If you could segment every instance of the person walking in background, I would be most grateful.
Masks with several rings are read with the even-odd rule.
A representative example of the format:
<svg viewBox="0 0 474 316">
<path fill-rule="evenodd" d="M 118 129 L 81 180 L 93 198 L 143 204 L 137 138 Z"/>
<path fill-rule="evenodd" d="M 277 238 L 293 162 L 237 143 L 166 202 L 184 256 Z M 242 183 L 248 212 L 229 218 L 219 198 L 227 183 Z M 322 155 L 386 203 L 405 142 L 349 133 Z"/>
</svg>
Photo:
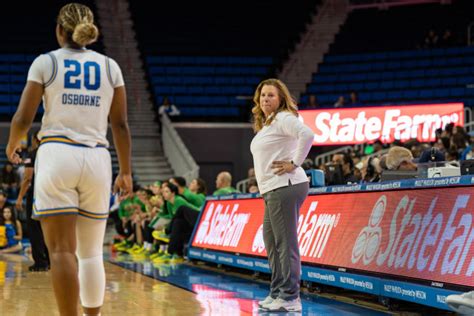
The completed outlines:
<svg viewBox="0 0 474 316">
<path fill-rule="evenodd" d="M 131 166 L 131 143 L 127 117 L 126 94 L 121 69 L 115 61 L 85 47 L 98 39 L 98 32 L 92 12 L 86 5 L 71 3 L 62 7 L 57 18 L 56 35 L 60 48 L 36 58 L 31 66 L 18 108 L 12 120 L 6 153 L 9 160 L 17 164 L 21 162 L 18 152 L 21 147 L 20 141 L 30 128 L 40 103 L 44 100 L 44 112 L 39 137 L 41 143 L 37 153 L 35 169 L 35 184 L 33 216 L 40 220 L 50 257 L 52 283 L 60 315 L 77 316 L 79 297 L 86 315 L 99 315 L 105 292 L 105 273 L 103 263 L 103 242 L 108 214 L 112 175 L 111 157 L 107 149 L 109 143 L 106 137 L 109 118 L 120 167 L 114 189 L 121 192 L 122 196 L 128 196 L 132 189 Z"/>
<path fill-rule="evenodd" d="M 34 189 L 34 168 L 38 146 L 39 146 L 38 133 L 35 133 L 31 139 L 31 145 L 28 151 L 26 159 L 24 157 L 25 169 L 24 174 L 17 200 L 16 201 L 16 209 L 23 212 L 23 199 L 26 195 L 26 205 L 28 236 L 30 240 L 33 260 L 34 260 L 34 264 L 29 267 L 29 271 L 34 272 L 45 271 L 49 270 L 49 257 L 47 248 L 45 244 L 43 233 L 41 229 L 40 223 L 32 218 Z"/>
<path fill-rule="evenodd" d="M 299 120 L 296 105 L 284 83 L 277 79 L 268 79 L 261 82 L 256 89 L 253 99 L 254 106 L 252 110 L 254 130 L 256 134 L 251 143 L 251 149 L 258 186 L 260 193 L 263 197 L 265 205 L 265 210 L 263 226 L 263 236 L 271 271 L 270 293 L 265 299 L 259 302 L 260 307 L 268 311 L 301 311 L 302 307 L 299 295 L 300 289 L 300 277 L 301 265 L 297 233 L 299 210 L 308 193 L 309 187 L 308 179 L 301 165 L 310 151 L 314 137 L 313 131 Z"/>
</svg>

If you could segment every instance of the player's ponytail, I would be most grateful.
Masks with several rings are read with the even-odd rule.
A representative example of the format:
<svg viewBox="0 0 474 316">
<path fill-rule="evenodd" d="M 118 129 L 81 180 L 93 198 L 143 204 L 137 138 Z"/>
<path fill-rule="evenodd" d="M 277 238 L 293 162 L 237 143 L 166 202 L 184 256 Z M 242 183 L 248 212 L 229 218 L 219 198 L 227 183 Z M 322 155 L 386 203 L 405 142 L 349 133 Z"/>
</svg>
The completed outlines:
<svg viewBox="0 0 474 316">
<path fill-rule="evenodd" d="M 62 7 L 57 18 L 57 23 L 63 28 L 67 35 L 68 39 L 74 42 L 82 47 L 91 44 L 97 40 L 99 33 L 97 26 L 94 23 L 94 17 L 90 8 L 82 4 L 76 3 L 71 3 Z"/>
</svg>

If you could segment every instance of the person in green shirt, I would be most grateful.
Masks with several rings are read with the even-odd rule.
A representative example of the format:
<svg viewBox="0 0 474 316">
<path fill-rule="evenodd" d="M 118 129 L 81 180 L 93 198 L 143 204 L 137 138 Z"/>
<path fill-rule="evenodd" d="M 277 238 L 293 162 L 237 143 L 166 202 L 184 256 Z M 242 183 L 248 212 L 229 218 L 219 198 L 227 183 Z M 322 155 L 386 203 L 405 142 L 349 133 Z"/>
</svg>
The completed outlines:
<svg viewBox="0 0 474 316">
<path fill-rule="evenodd" d="M 219 173 L 216 179 L 216 186 L 217 190 L 212 194 L 215 196 L 224 195 L 236 193 L 242 193 L 237 190 L 231 186 L 232 181 L 232 177 L 230 173 L 224 171 Z"/>
<path fill-rule="evenodd" d="M 205 181 L 201 178 L 197 178 L 192 180 L 189 186 L 189 190 L 195 194 L 197 195 L 201 202 L 201 205 L 204 205 L 206 199 L 207 191 L 207 186 Z"/>
<path fill-rule="evenodd" d="M 185 178 L 181 177 L 174 177 L 170 179 L 170 183 L 171 183 L 178 187 L 179 195 L 183 196 L 185 199 L 193 205 L 199 208 L 204 204 L 202 198 L 201 198 L 196 194 L 189 190 L 186 186 L 186 182 Z"/>
<path fill-rule="evenodd" d="M 129 197 L 121 201 L 118 212 L 119 218 L 123 221 L 130 218 L 137 208 L 141 210 L 142 212 L 146 212 L 146 207 L 144 203 L 135 195 L 131 196 L 133 197 Z"/>
<path fill-rule="evenodd" d="M 169 183 L 168 186 L 164 187 L 162 190 L 163 197 L 167 205 L 167 209 L 169 213 L 168 215 L 170 219 L 175 215 L 178 208 L 184 205 L 197 211 L 200 211 L 200 208 L 192 204 L 185 199 L 179 195 L 179 191 L 178 187 L 171 183 Z"/>
</svg>

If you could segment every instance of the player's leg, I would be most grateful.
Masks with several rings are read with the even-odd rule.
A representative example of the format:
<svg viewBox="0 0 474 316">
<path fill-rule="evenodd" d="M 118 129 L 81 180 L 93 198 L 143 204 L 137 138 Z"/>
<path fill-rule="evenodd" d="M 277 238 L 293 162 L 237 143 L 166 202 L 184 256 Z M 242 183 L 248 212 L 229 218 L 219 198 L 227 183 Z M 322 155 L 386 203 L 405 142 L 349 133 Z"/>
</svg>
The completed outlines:
<svg viewBox="0 0 474 316">
<path fill-rule="evenodd" d="M 41 221 L 41 225 L 50 257 L 52 281 L 57 304 L 61 315 L 77 315 L 79 290 L 78 271 L 75 254 L 76 248 L 76 236 L 75 231 L 78 209 L 78 196 L 76 188 L 80 173 L 81 155 L 79 149 L 71 146 L 59 144 L 45 144 L 40 147 L 38 151 L 35 169 L 35 204 L 33 216 Z"/>
<path fill-rule="evenodd" d="M 77 215 L 59 215 L 55 216 L 41 218 L 41 224 L 45 239 L 50 255 L 51 271 L 53 287 L 56 299 L 59 309 L 61 315 L 77 315 L 78 309 L 77 307 L 79 292 L 78 270 L 75 253 L 76 249 L 76 238 L 75 231 Z"/>
<path fill-rule="evenodd" d="M 79 195 L 79 216 L 76 227 L 77 243 L 77 254 L 79 266 L 80 294 L 81 303 L 86 315 L 100 315 L 100 309 L 103 304 L 105 292 L 105 273 L 103 261 L 103 246 L 107 219 L 109 208 L 111 185 L 111 161 L 109 152 L 105 149 L 97 149 L 87 149 L 87 159 L 85 159 L 83 173 L 78 187 Z"/>
<path fill-rule="evenodd" d="M 88 218 L 84 216 L 78 216 L 76 228 L 77 242 L 77 255 L 79 266 L 80 296 L 85 315 L 98 315 L 103 304 L 105 291 L 105 272 L 103 262 L 103 243 L 106 226 L 106 220 L 100 220 Z"/>
</svg>

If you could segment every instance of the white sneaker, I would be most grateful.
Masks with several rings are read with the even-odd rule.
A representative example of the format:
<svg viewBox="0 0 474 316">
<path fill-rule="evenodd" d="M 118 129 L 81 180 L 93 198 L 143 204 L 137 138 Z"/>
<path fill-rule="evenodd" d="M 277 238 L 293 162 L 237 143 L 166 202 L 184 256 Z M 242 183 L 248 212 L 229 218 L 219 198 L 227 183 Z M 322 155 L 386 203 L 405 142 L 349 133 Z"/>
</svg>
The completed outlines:
<svg viewBox="0 0 474 316">
<path fill-rule="evenodd" d="M 268 296 L 263 300 L 259 301 L 258 304 L 259 307 L 264 307 L 262 306 L 267 305 L 273 302 L 274 300 L 270 295 Z"/>
<path fill-rule="evenodd" d="M 470 291 L 459 295 L 456 294 L 450 295 L 446 298 L 446 302 L 450 308 L 454 310 L 458 313 L 464 315 L 473 315 L 474 313 L 474 291 Z"/>
<path fill-rule="evenodd" d="M 267 311 L 271 311 L 294 312 L 301 312 L 302 308 L 302 306 L 300 298 L 299 298 L 292 300 L 284 300 L 280 298 L 276 298 L 272 303 L 265 305 L 261 306 Z"/>
</svg>

